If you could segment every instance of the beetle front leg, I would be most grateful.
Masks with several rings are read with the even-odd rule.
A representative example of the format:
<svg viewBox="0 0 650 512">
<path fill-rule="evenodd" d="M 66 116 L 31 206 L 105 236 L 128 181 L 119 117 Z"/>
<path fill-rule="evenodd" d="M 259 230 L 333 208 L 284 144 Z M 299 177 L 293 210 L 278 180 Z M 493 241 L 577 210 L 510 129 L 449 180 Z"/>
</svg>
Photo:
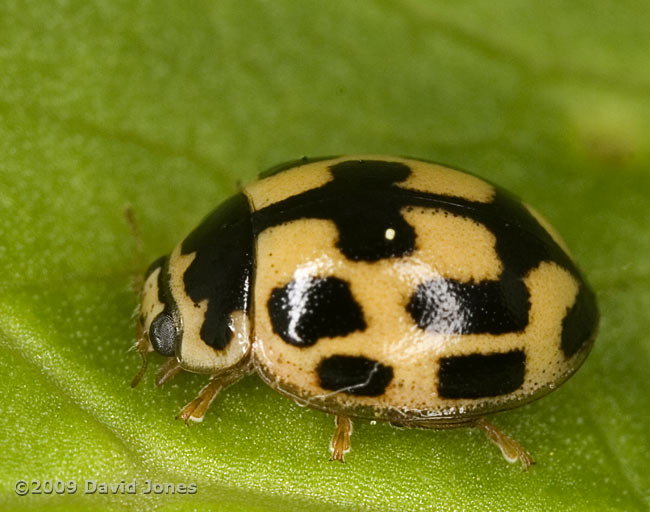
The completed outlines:
<svg viewBox="0 0 650 512">
<path fill-rule="evenodd" d="M 335 418 L 335 424 L 336 428 L 330 444 L 331 460 L 344 462 L 344 455 L 350 451 L 351 447 L 350 439 L 352 431 L 352 424 L 349 418 L 345 416 L 337 416 Z"/>
<path fill-rule="evenodd" d="M 156 386 L 161 386 L 168 381 L 175 377 L 180 371 L 182 369 L 178 360 L 174 357 L 170 357 L 158 370 L 156 374 L 155 382 Z"/>
<path fill-rule="evenodd" d="M 202 421 L 203 417 L 218 393 L 250 372 L 252 368 L 250 358 L 245 358 L 239 365 L 229 369 L 227 371 L 213 375 L 207 385 L 203 387 L 195 399 L 188 403 L 180 412 L 176 419 L 181 419 L 187 423 L 191 420 L 198 422 Z"/>
<path fill-rule="evenodd" d="M 188 403 L 180 412 L 176 419 L 181 419 L 187 423 L 190 421 L 201 422 L 208 408 L 220 390 L 224 387 L 221 379 L 217 376 L 213 376 L 210 380 L 207 385 L 203 387 L 195 399 Z"/>
<path fill-rule="evenodd" d="M 474 422 L 476 427 L 481 428 L 486 435 L 493 443 L 499 447 L 504 457 L 508 462 L 513 463 L 518 460 L 521 462 L 523 471 L 527 471 L 530 466 L 534 464 L 534 460 L 528 451 L 519 443 L 507 435 L 485 418 L 480 418 Z"/>
</svg>

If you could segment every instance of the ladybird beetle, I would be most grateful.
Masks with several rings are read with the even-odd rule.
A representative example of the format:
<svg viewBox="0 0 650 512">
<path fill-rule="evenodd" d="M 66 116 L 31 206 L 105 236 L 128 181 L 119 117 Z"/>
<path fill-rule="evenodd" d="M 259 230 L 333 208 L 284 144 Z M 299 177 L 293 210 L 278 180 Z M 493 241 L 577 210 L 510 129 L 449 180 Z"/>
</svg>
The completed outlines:
<svg viewBox="0 0 650 512">
<path fill-rule="evenodd" d="M 550 392 L 576 371 L 592 347 L 599 322 L 595 297 L 558 234 L 536 211 L 506 191 L 471 174 L 421 160 L 381 156 L 350 156 L 300 160 L 274 167 L 212 211 L 170 254 L 155 261 L 146 272 L 141 295 L 137 349 L 144 362 L 132 385 L 136 385 L 146 370 L 147 353 L 154 351 L 169 358 L 156 375 L 159 386 L 182 370 L 211 375 L 209 382 L 178 416 L 200 422 L 217 392 L 247 374 L 256 372 L 269 387 L 298 403 L 335 415 L 335 432 L 330 445 L 332 459 L 341 461 L 350 448 L 351 417 L 387 421 L 397 426 L 427 428 L 479 427 L 511 463 L 519 459 L 525 470 L 533 461 L 527 450 L 484 418 L 486 414 L 520 406 Z"/>
</svg>

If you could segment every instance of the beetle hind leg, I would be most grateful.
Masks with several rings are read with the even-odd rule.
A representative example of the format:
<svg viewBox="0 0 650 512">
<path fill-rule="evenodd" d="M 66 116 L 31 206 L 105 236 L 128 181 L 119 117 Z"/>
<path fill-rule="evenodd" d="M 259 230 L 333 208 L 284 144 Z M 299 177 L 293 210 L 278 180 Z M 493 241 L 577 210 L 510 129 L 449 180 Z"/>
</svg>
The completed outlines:
<svg viewBox="0 0 650 512">
<path fill-rule="evenodd" d="M 481 428 L 488 438 L 491 441 L 500 449 L 504 457 L 508 462 L 513 463 L 518 460 L 521 462 L 523 471 L 527 471 L 530 466 L 535 462 L 530 454 L 522 445 L 512 438 L 507 435 L 485 418 L 480 418 L 474 422 L 476 427 Z"/>
<path fill-rule="evenodd" d="M 345 416 L 337 416 L 335 418 L 335 431 L 330 444 L 330 448 L 331 456 L 330 460 L 344 462 L 344 455 L 350 451 L 351 447 L 350 439 L 352 431 L 352 424 L 349 418 Z"/>
</svg>

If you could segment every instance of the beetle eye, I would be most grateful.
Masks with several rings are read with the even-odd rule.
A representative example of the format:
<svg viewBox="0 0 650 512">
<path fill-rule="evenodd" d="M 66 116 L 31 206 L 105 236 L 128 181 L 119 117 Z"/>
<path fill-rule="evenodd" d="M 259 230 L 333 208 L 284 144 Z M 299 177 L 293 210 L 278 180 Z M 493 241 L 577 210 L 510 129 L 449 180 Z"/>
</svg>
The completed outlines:
<svg viewBox="0 0 650 512">
<path fill-rule="evenodd" d="M 167 356 L 173 356 L 175 352 L 175 342 L 178 335 L 178 331 L 174 322 L 173 318 L 169 315 L 162 312 L 152 322 L 149 329 L 149 338 L 155 350 L 162 355 Z"/>
</svg>

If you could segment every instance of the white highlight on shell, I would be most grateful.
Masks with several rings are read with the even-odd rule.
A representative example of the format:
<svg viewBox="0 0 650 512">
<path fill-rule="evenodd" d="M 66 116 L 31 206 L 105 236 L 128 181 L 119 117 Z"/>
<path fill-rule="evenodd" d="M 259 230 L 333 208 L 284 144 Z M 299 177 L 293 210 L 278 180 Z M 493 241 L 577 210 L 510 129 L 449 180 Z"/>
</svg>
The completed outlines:
<svg viewBox="0 0 650 512">
<path fill-rule="evenodd" d="M 305 313 L 305 296 L 310 288 L 314 278 L 331 275 L 333 272 L 335 265 L 331 258 L 325 256 L 312 260 L 305 264 L 298 267 L 294 273 L 292 282 L 288 289 L 288 302 L 289 322 L 287 330 L 290 337 L 297 340 L 302 339 L 297 331 L 298 324 L 301 318 Z"/>
<path fill-rule="evenodd" d="M 307 398 L 303 400 L 305 405 L 309 405 L 313 402 L 321 400 L 325 400 L 331 397 L 338 395 L 342 393 L 348 393 L 352 390 L 362 388 L 370 384 L 374 375 L 379 371 L 379 367 L 380 363 L 375 362 L 367 377 L 365 381 L 338 389 L 327 393 L 322 393 Z"/>
<path fill-rule="evenodd" d="M 393 240 L 395 237 L 396 233 L 394 229 L 392 228 L 388 228 L 385 232 L 385 238 L 388 240 Z"/>
<path fill-rule="evenodd" d="M 439 270 L 433 266 L 431 262 L 427 262 L 413 256 L 406 259 L 396 260 L 391 268 L 391 272 L 395 272 L 399 280 L 408 284 L 409 288 L 414 288 L 419 284 L 425 281 L 437 279 L 441 277 Z"/>
</svg>

